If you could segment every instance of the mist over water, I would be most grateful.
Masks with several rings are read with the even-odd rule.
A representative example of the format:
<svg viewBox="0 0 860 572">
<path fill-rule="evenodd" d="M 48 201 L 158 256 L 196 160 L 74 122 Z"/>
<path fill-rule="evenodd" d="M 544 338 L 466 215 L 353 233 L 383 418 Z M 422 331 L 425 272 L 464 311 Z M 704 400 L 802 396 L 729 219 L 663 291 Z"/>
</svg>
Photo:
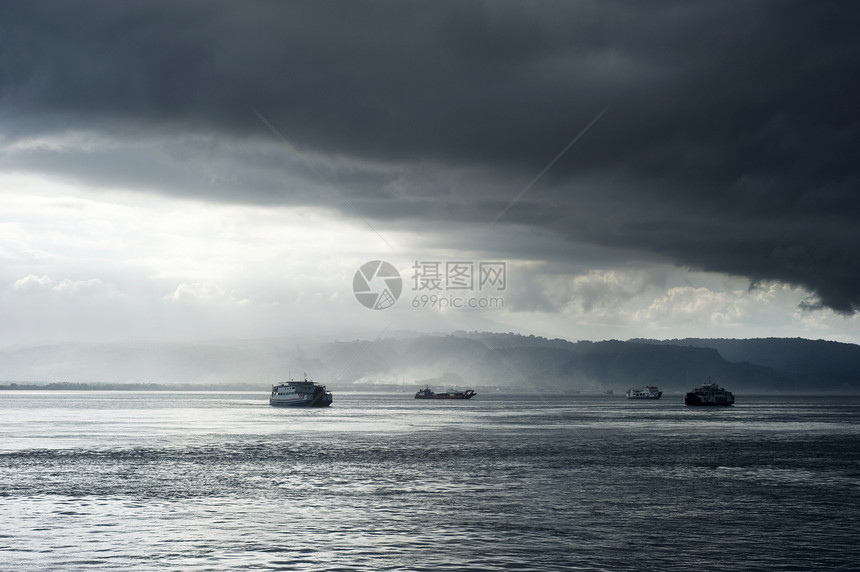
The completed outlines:
<svg viewBox="0 0 860 572">
<path fill-rule="evenodd" d="M 742 396 L 732 409 L 684 408 L 681 396 L 669 395 L 657 402 L 629 402 L 621 396 L 482 395 L 464 402 L 418 402 L 409 394 L 336 393 L 332 408 L 315 410 L 271 408 L 264 393 L 114 392 L 3 392 L 0 397 L 0 569 L 83 569 L 482 570 L 622 570 L 851 569 L 860 558 L 856 537 L 860 524 L 860 398 Z"/>
</svg>

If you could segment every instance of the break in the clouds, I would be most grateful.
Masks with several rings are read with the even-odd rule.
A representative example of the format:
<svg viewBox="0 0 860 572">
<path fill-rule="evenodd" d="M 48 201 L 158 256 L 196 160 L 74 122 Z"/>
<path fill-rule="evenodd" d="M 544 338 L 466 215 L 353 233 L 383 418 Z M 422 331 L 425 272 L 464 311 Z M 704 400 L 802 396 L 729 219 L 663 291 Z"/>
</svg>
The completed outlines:
<svg viewBox="0 0 860 572">
<path fill-rule="evenodd" d="M 655 272 L 642 279 L 637 269 L 652 264 L 682 267 L 743 278 L 767 291 L 776 283 L 802 288 L 805 308 L 822 307 L 849 314 L 860 309 L 860 201 L 857 163 L 860 87 L 860 9 L 847 2 L 243 2 L 177 3 L 149 2 L 5 2 L 0 15 L 0 165 L 6 173 L 38 174 L 96 189 L 122 189 L 214 203 L 325 208 L 391 239 L 408 232 L 442 249 L 484 252 L 556 268 L 578 266 L 567 287 L 557 290 L 551 277 L 521 296 L 520 310 L 541 307 L 580 312 L 621 305 L 647 291 Z M 220 297 L 227 291 L 203 279 L 168 288 L 167 297 Z M 597 279 L 588 266 L 589 256 L 635 268 L 622 282 Z M 693 288 L 654 295 L 650 314 L 668 313 L 664 306 L 696 293 Z M 28 274 L 9 278 L 22 288 L 39 286 L 44 276 Z M 558 292 L 577 296 L 574 306 Z"/>
</svg>

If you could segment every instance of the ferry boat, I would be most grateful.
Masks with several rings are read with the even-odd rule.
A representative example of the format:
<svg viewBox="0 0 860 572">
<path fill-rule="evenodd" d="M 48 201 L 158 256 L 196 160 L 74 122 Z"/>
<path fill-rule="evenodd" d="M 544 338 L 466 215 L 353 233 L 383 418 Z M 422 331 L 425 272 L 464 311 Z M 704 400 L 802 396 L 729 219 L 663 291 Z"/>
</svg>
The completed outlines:
<svg viewBox="0 0 860 572">
<path fill-rule="evenodd" d="M 626 395 L 628 399 L 660 399 L 663 392 L 659 390 L 657 386 L 644 386 L 646 387 L 632 388 L 628 389 Z"/>
<path fill-rule="evenodd" d="M 308 380 L 306 375 L 304 380 L 291 380 L 272 386 L 272 390 L 270 398 L 270 405 L 277 406 L 322 407 L 330 406 L 333 400 L 331 392 L 326 391 L 326 387 L 324 385 Z"/>
<path fill-rule="evenodd" d="M 692 391 L 687 393 L 684 400 L 685 405 L 702 406 L 729 406 L 734 404 L 734 396 L 732 392 L 728 391 L 714 383 L 708 378 L 708 383 L 696 388 Z"/>
<path fill-rule="evenodd" d="M 470 389 L 462 392 L 450 392 L 436 393 L 427 386 L 424 388 L 416 392 L 415 397 L 417 399 L 469 399 L 477 394 L 475 391 Z"/>
</svg>

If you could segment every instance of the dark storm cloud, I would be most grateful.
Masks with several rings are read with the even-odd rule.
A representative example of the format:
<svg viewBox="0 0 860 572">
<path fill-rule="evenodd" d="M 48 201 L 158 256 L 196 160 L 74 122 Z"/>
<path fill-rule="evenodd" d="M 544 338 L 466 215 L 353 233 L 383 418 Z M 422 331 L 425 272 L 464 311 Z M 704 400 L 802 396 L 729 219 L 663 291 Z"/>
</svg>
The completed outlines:
<svg viewBox="0 0 860 572">
<path fill-rule="evenodd" d="M 5 3 L 0 22 L 0 119 L 6 140 L 78 129 L 101 131 L 119 139 L 174 137 L 181 133 L 215 133 L 234 141 L 272 141 L 272 135 L 250 109 L 258 109 L 298 151 L 367 165 L 365 181 L 385 181 L 378 193 L 334 167 L 329 175 L 355 204 L 373 200 L 373 216 L 393 221 L 418 215 L 488 222 L 592 119 L 609 105 L 608 111 L 501 220 L 552 229 L 573 240 L 660 254 L 682 265 L 762 279 L 786 280 L 815 290 L 824 305 L 847 312 L 860 308 L 857 142 L 860 125 L 860 43 L 858 9 L 851 3 L 799 2 L 624 2 L 158 3 Z M 242 200 L 272 202 L 272 189 L 243 188 Z M 481 182 L 445 177 L 445 173 L 482 173 Z M 437 172 L 421 184 L 409 184 L 423 168 Z"/>
</svg>

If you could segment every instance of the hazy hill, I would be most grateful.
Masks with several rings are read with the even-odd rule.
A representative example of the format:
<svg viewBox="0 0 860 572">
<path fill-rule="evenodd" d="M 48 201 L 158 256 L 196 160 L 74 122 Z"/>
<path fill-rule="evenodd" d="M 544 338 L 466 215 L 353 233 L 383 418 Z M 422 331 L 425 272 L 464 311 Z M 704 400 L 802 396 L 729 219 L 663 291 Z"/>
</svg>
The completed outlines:
<svg viewBox="0 0 860 572">
<path fill-rule="evenodd" d="M 823 386 L 828 387 L 841 386 L 847 389 L 857 388 L 860 383 L 860 345 L 829 341 L 794 338 L 724 339 L 706 339 L 689 338 L 662 341 L 652 340 L 631 340 L 638 342 L 665 345 L 714 348 L 729 362 L 750 362 L 788 373 L 795 377 L 800 386 Z"/>
<path fill-rule="evenodd" d="M 265 389 L 269 383 L 307 373 L 311 377 L 341 390 L 372 385 L 396 385 L 408 390 L 428 382 L 439 387 L 455 385 L 523 391 L 542 391 L 621 392 L 634 385 L 657 384 L 666 392 L 684 392 L 710 378 L 737 392 L 860 391 L 860 346 L 798 339 L 732 340 L 697 339 L 661 341 L 648 340 L 581 342 L 510 334 L 459 332 L 447 335 L 412 335 L 375 340 L 334 341 L 297 339 L 228 341 L 194 344 L 158 342 L 116 343 L 95 345 L 65 344 L 0 350 L 0 382 L 49 382 L 241 384 Z"/>
</svg>

